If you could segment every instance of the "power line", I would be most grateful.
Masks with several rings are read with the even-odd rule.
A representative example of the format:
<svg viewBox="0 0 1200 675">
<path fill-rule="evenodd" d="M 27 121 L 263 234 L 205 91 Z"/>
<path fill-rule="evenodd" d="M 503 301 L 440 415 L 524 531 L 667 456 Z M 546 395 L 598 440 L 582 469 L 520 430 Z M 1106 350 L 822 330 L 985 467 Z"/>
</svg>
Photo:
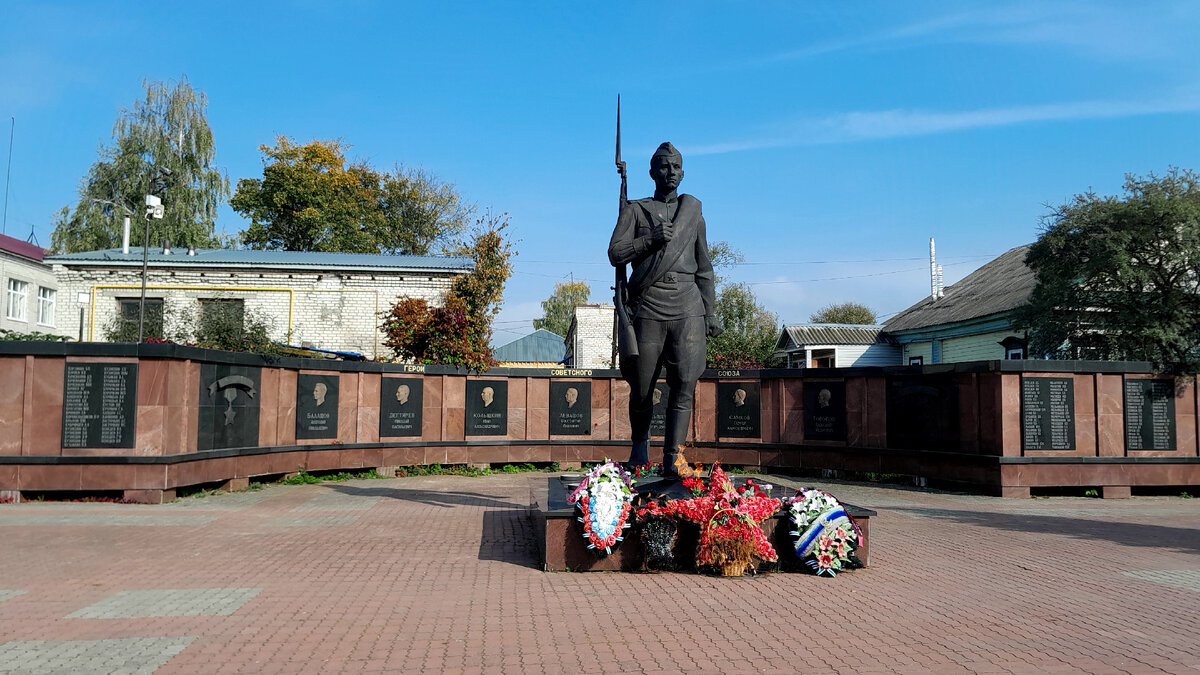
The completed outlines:
<svg viewBox="0 0 1200 675">
<path fill-rule="evenodd" d="M 867 259 L 804 260 L 745 262 L 729 263 L 728 267 L 770 265 L 840 264 L 854 264 L 886 262 L 928 261 L 927 255 L 923 257 L 885 258 Z M 595 265 L 610 266 L 609 262 L 602 260 L 586 260 L 582 261 L 564 260 L 538 260 L 520 259 L 518 263 L 569 265 Z M 958 259 L 967 260 L 996 257 L 1000 254 L 980 254 L 976 255 L 944 256 L 948 260 L 954 260 Z"/>
<path fill-rule="evenodd" d="M 843 276 L 801 280 L 787 280 L 756 282 L 746 282 L 746 285 L 753 286 L 803 283 L 810 283 L 839 280 L 873 277 L 917 271 L 921 271 L 925 268 L 913 268 L 868 274 Z"/>
<path fill-rule="evenodd" d="M 911 268 L 866 274 L 801 280 L 785 280 L 758 282 L 746 282 L 746 285 L 752 286 L 785 284 L 796 283 L 810 283 L 840 280 L 875 277 L 903 273 L 918 271 L 925 271 L 925 267 Z M 971 261 L 962 261 L 955 263 L 948 263 L 947 266 L 968 264 Z"/>
</svg>

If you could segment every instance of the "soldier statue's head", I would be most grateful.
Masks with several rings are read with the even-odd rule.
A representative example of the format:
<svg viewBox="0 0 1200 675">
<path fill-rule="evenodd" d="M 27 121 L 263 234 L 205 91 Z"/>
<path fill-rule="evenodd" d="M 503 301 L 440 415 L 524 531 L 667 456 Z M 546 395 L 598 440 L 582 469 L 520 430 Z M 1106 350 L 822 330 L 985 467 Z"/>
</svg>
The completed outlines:
<svg viewBox="0 0 1200 675">
<path fill-rule="evenodd" d="M 654 181 L 656 186 L 655 194 L 658 198 L 673 193 L 678 187 L 684 176 L 681 153 L 669 142 L 663 142 L 651 157 L 649 174 Z"/>
</svg>

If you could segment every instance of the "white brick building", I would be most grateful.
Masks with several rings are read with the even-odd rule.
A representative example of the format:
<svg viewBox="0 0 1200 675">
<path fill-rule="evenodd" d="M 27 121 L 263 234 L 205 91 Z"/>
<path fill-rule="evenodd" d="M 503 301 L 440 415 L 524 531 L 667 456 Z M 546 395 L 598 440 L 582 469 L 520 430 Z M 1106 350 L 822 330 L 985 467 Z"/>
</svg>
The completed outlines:
<svg viewBox="0 0 1200 675">
<path fill-rule="evenodd" d="M 586 304 L 577 306 L 565 339 L 566 346 L 565 365 L 570 368 L 591 369 L 600 369 L 616 367 L 614 362 L 613 331 L 615 316 L 615 307 L 611 304 Z"/>
<path fill-rule="evenodd" d="M 72 335 L 65 328 L 64 311 L 60 306 L 65 296 L 59 295 L 57 282 L 50 267 L 43 263 L 43 250 L 38 246 L 4 235 L 0 235 L 0 283 L 4 294 L 3 307 L 0 311 L 0 328 L 20 333 L 36 332 L 59 335 Z"/>
<path fill-rule="evenodd" d="M 456 277 L 473 269 L 471 258 L 247 250 L 203 249 L 193 252 L 152 249 L 149 254 L 146 295 L 148 308 L 162 308 L 156 313 L 168 326 L 181 317 L 196 316 L 207 303 L 230 302 L 249 315 L 267 318 L 273 338 L 282 343 L 328 350 L 358 352 L 368 358 L 388 355 L 378 324 L 399 297 L 423 298 L 437 304 Z M 83 330 L 84 340 L 102 341 L 121 318 L 137 320 L 142 280 L 142 248 L 131 248 L 129 254 L 117 249 L 60 255 L 45 258 L 53 268 L 60 292 L 59 327 L 72 335 L 79 335 L 79 306 L 86 307 Z M 86 305 L 76 301 L 86 298 Z"/>
</svg>

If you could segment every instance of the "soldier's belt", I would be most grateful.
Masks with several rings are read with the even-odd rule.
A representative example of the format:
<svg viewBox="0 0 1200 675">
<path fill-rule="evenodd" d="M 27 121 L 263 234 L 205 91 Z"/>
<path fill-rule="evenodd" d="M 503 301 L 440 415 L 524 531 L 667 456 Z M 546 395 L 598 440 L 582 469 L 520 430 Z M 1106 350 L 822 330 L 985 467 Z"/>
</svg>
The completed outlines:
<svg viewBox="0 0 1200 675">
<path fill-rule="evenodd" d="M 689 282 L 694 281 L 694 274 L 690 273 L 668 272 L 663 276 L 662 281 L 670 283 L 683 282 Z"/>
</svg>

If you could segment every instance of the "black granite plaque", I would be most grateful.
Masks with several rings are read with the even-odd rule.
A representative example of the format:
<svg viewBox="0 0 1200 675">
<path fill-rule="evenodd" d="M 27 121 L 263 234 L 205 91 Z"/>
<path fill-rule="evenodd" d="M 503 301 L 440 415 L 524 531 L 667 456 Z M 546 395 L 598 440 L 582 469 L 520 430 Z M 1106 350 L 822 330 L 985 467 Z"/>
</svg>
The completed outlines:
<svg viewBox="0 0 1200 675">
<path fill-rule="evenodd" d="M 385 377 L 381 379 L 379 433 L 380 437 L 416 437 L 422 435 L 423 391 L 423 379 L 418 377 L 398 378 Z"/>
<path fill-rule="evenodd" d="M 134 363 L 65 363 L 61 448 L 134 448 L 135 442 L 138 365 Z"/>
<path fill-rule="evenodd" d="M 805 440 L 819 440 L 842 441 L 846 440 L 846 401 L 844 381 L 815 382 L 805 381 L 803 385 L 803 415 Z"/>
<path fill-rule="evenodd" d="M 717 428 L 718 438 L 761 438 L 760 382 L 719 382 L 717 384 Z"/>
<path fill-rule="evenodd" d="M 469 436 L 490 435 L 507 435 L 507 380 L 467 380 L 466 385 L 465 426 L 465 434 Z"/>
<path fill-rule="evenodd" d="M 338 409 L 339 375 L 298 374 L 297 382 L 296 439 L 316 439 L 337 438 L 338 426 Z"/>
<path fill-rule="evenodd" d="M 549 389 L 549 428 L 551 434 L 562 435 L 575 435 L 586 436 L 591 435 L 591 381 L 551 381 Z"/>
<path fill-rule="evenodd" d="M 1026 450 L 1075 450 L 1074 404 L 1073 397 L 1074 384 L 1072 378 L 1021 377 L 1021 413 L 1022 447 Z"/>
<path fill-rule="evenodd" d="M 1125 438 L 1127 450 L 1176 450 L 1175 398 L 1174 381 L 1169 379 L 1147 379 L 1129 378 L 1124 381 Z"/>
<path fill-rule="evenodd" d="M 959 448 L 959 426 L 957 384 L 953 374 L 922 374 L 887 377 L 886 407 L 887 447 L 903 449 L 921 449 L 953 451 Z"/>
<path fill-rule="evenodd" d="M 257 447 L 259 442 L 260 398 L 260 368 L 248 366 L 203 363 L 200 370 L 197 450 L 207 450 L 240 447 Z"/>
<path fill-rule="evenodd" d="M 666 410 L 668 399 L 668 387 L 665 383 L 661 382 L 655 385 L 654 403 L 652 413 L 650 428 L 651 435 L 661 437 L 665 436 L 666 414 Z"/>
</svg>

